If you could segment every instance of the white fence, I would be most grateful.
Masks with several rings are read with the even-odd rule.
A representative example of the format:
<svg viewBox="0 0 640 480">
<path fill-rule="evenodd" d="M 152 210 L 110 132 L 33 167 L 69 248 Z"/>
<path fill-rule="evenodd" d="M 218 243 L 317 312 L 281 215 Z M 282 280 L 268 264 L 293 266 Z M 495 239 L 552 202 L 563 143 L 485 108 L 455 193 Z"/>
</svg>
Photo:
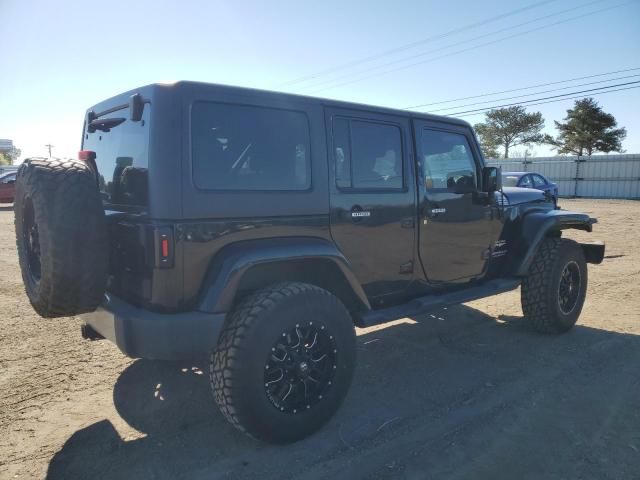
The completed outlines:
<svg viewBox="0 0 640 480">
<path fill-rule="evenodd" d="M 512 158 L 503 160 L 487 159 L 487 165 L 501 166 L 503 171 L 526 171 L 537 172 L 542 174 L 558 185 L 560 197 L 611 198 L 640 199 L 640 154 L 622 154 L 620 155 L 596 155 L 589 157 L 566 156 L 546 157 Z"/>
</svg>

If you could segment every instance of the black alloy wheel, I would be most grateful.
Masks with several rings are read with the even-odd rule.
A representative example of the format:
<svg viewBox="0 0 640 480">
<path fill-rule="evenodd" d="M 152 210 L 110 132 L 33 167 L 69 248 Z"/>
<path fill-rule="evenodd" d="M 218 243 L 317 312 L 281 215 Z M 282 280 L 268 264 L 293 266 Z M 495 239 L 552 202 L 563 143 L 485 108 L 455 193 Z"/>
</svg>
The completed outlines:
<svg viewBox="0 0 640 480">
<path fill-rule="evenodd" d="M 266 394 L 272 404 L 278 409 L 283 412 L 296 414 L 301 411 L 310 409 L 324 398 L 332 385 L 337 367 L 337 358 L 338 352 L 333 337 L 325 325 L 312 322 L 297 324 L 294 328 L 284 332 L 272 348 L 266 363 L 264 377 Z"/>
<path fill-rule="evenodd" d="M 564 267 L 561 274 L 558 291 L 558 298 L 560 310 L 566 315 L 570 314 L 576 306 L 580 291 L 580 286 L 581 280 L 580 269 L 578 265 L 575 261 L 569 261 Z"/>
</svg>

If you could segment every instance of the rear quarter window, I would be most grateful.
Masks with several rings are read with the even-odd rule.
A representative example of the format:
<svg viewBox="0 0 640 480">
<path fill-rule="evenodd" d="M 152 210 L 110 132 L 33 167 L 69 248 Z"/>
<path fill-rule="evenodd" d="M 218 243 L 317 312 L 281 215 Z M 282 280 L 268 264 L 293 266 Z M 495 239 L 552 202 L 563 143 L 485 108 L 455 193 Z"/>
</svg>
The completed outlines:
<svg viewBox="0 0 640 480">
<path fill-rule="evenodd" d="M 192 105 L 191 120 L 191 142 L 193 177 L 195 185 L 200 189 L 223 190 L 273 190 L 277 191 L 298 190 L 308 190 L 311 185 L 309 125 L 306 114 L 302 112 L 269 108 L 206 102 L 197 102 Z"/>
</svg>

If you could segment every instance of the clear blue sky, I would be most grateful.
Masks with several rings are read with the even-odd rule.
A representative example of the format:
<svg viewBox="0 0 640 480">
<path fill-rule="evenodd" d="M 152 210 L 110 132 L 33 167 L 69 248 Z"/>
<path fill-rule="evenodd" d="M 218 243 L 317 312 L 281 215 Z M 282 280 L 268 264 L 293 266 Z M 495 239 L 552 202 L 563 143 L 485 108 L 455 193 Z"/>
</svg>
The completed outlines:
<svg viewBox="0 0 640 480">
<path fill-rule="evenodd" d="M 75 157 L 79 148 L 84 109 L 109 96 L 147 83 L 185 79 L 280 90 L 401 108 L 414 105 L 631 68 L 640 67 L 640 0 L 554 0 L 514 15 L 443 37 L 302 83 L 282 85 L 286 82 L 455 30 L 535 4 L 540 0 L 428 1 L 262 1 L 61 1 L 0 0 L 0 50 L 4 68 L 0 80 L 0 138 L 12 138 L 25 157 L 46 154 L 45 143 L 55 144 L 54 155 Z M 630 153 L 640 153 L 640 89 L 611 93 L 595 97 L 606 111 L 612 113 L 629 132 L 623 147 Z M 529 108 L 543 112 L 549 133 L 554 133 L 553 120 L 563 118 L 573 99 Z M 619 83 L 640 80 L 639 71 L 554 86 L 561 87 L 637 73 L 635 77 L 609 83 Z M 615 8 L 524 34 L 528 30 L 611 7 Z M 538 95 L 542 97 L 602 86 L 598 84 Z M 430 61 L 381 75 L 371 75 L 422 60 Z M 533 148 L 538 156 L 551 152 L 545 147 Z M 489 100 L 536 91 L 530 91 L 493 96 Z M 478 115 L 464 118 L 474 124 L 484 117 Z M 443 105 L 451 106 L 486 100 L 477 99 Z M 466 49 L 470 50 L 440 58 L 436 57 Z M 525 25 L 519 25 L 546 16 L 551 17 Z M 341 82 L 342 86 L 321 90 Z M 346 83 L 367 76 L 365 80 Z"/>
</svg>

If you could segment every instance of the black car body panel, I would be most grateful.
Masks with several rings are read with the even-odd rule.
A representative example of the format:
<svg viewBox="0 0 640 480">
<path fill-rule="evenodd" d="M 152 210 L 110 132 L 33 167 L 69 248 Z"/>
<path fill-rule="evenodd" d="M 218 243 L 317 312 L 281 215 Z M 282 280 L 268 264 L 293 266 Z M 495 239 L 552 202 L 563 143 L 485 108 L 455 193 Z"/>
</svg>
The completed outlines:
<svg viewBox="0 0 640 480">
<path fill-rule="evenodd" d="M 210 349 L 229 310 L 250 291 L 281 281 L 300 281 L 316 284 L 336 295 L 350 311 L 356 323 L 365 325 L 411 305 L 424 307 L 513 289 L 527 270 L 541 240 L 571 227 L 590 231 L 593 220 L 587 215 L 556 210 L 550 198 L 537 190 L 507 187 L 496 193 L 486 187 L 485 164 L 470 124 L 456 119 L 329 100 L 194 82 L 149 85 L 104 101 L 88 110 L 83 133 L 83 150 L 93 150 L 110 227 L 110 274 L 107 298 L 101 310 L 84 317 L 97 332 L 116 342 L 127 355 L 154 358 L 182 358 Z M 130 119 L 127 104 L 135 93 L 141 95 L 144 107 L 141 120 Z M 91 132 L 91 118 L 113 109 L 102 117 L 118 125 Z M 597 263 L 605 253 L 597 246 L 584 246 L 587 259 Z M 118 143 L 118 135 L 134 135 Z"/>
<path fill-rule="evenodd" d="M 577 229 L 592 232 L 592 225 L 597 222 L 586 214 L 573 212 L 560 211 L 555 209 L 550 211 L 534 211 L 525 215 L 523 221 L 521 231 L 520 240 L 517 244 L 519 248 L 524 254 L 516 273 L 521 276 L 526 275 L 532 261 L 539 245 L 546 236 L 553 235 L 560 235 L 562 229 Z"/>
<path fill-rule="evenodd" d="M 287 272 L 287 279 L 291 274 L 299 279 L 316 272 L 304 272 L 309 269 L 323 270 L 321 277 L 342 285 L 344 292 L 354 292 L 359 310 L 370 308 L 368 300 L 349 263 L 332 242 L 325 239 L 306 237 L 291 237 L 274 238 L 233 243 L 219 253 L 210 267 L 206 278 L 202 284 L 204 288 L 201 297 L 198 309 L 203 312 L 224 313 L 232 308 L 235 297 L 242 287 L 242 282 L 258 271 L 268 271 L 272 276 L 274 265 L 278 270 Z M 287 266 L 296 266 L 296 271 L 287 271 Z M 244 286 L 249 291 L 251 286 Z M 328 273 L 333 269 L 335 274 Z"/>
<path fill-rule="evenodd" d="M 102 306 L 94 312 L 83 314 L 84 321 L 103 337 L 113 342 L 126 355 L 132 358 L 143 358 L 157 360 L 194 359 L 207 354 L 211 347 L 216 342 L 225 320 L 225 314 L 214 314 L 195 311 L 178 313 L 159 313 L 134 306 L 111 294 L 107 294 Z"/>
</svg>

